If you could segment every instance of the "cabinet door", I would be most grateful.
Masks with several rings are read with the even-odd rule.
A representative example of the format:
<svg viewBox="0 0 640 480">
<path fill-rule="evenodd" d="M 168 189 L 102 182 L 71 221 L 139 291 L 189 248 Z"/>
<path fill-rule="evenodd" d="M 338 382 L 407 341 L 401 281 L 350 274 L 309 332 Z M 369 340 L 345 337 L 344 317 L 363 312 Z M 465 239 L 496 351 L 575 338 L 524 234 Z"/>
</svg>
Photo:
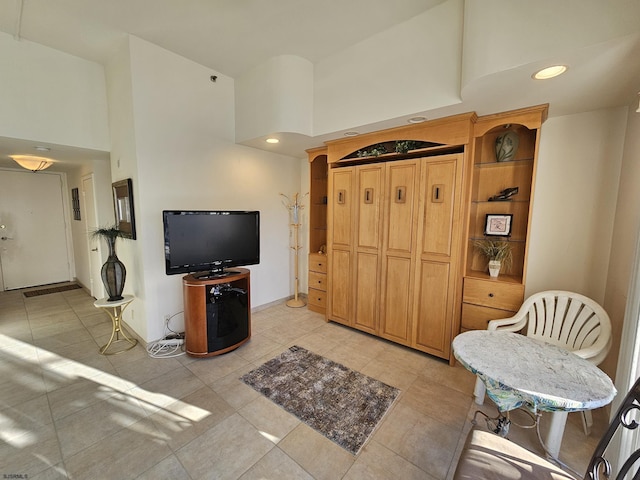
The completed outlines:
<svg viewBox="0 0 640 480">
<path fill-rule="evenodd" d="M 415 324 L 415 348 L 447 358 L 448 345 L 451 326 L 450 285 L 451 279 L 449 263 L 424 260 L 419 265 L 419 283 L 417 317 Z"/>
<path fill-rule="evenodd" d="M 331 192 L 330 190 L 331 197 L 330 201 L 331 215 L 329 229 L 330 241 L 333 248 L 338 248 L 349 249 L 352 245 L 352 232 L 353 228 L 352 223 L 354 212 L 353 185 L 353 168 L 340 168 L 342 169 L 332 170 L 330 178 Z"/>
<path fill-rule="evenodd" d="M 377 335 L 379 319 L 379 311 L 380 245 L 381 241 L 380 237 L 382 214 L 384 164 L 380 164 L 356 166 L 357 197 L 355 257 L 355 304 L 354 327 Z"/>
<path fill-rule="evenodd" d="M 353 258 L 353 220 L 355 215 L 354 198 L 354 169 L 350 167 L 331 170 L 329 177 L 328 209 L 330 213 L 328 227 L 328 254 L 327 303 L 327 318 L 334 321 L 348 325 L 352 325 L 352 300 L 354 293 L 352 276 Z"/>
<path fill-rule="evenodd" d="M 352 283 L 351 280 L 351 252 L 347 250 L 333 250 L 330 262 L 330 273 L 328 281 L 328 296 L 327 315 L 329 319 L 346 325 L 352 325 L 351 314 Z"/>
<path fill-rule="evenodd" d="M 422 195 L 420 205 L 418 233 L 419 256 L 416 277 L 414 331 L 412 346 L 419 349 L 445 358 L 449 356 L 453 321 L 456 283 L 460 253 L 459 233 L 461 228 L 460 215 L 460 187 L 462 179 L 462 155 L 452 155 L 445 158 L 433 159 L 426 159 L 422 166 L 420 187 Z"/>
<path fill-rule="evenodd" d="M 386 199 L 384 223 L 383 258 L 383 303 L 380 335 L 399 343 L 408 344 L 411 336 L 411 319 L 416 232 L 416 224 L 415 217 L 418 201 L 419 162 L 414 160 L 389 163 L 386 168 Z"/>
</svg>

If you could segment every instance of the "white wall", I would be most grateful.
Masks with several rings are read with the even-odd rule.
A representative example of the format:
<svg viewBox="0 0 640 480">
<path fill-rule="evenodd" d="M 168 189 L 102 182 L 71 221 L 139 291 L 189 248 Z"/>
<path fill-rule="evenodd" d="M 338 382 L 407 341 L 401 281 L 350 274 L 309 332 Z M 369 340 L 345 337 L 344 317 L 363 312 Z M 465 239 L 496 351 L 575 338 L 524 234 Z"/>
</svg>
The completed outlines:
<svg viewBox="0 0 640 480">
<path fill-rule="evenodd" d="M 137 298 L 127 323 L 148 342 L 160 338 L 164 332 L 164 317 L 183 311 L 181 276 L 166 276 L 164 269 L 162 209 L 216 209 L 259 210 L 261 214 L 261 264 L 251 267 L 251 299 L 253 308 L 291 296 L 287 211 L 282 205 L 279 193 L 291 193 L 300 190 L 300 161 L 234 144 L 234 84 L 230 78 L 134 37 L 130 37 L 128 52 L 121 52 L 124 58 L 112 62 L 113 68 L 109 69 L 110 101 L 121 103 L 117 111 L 127 125 L 134 124 L 126 132 L 114 126 L 114 149 L 112 153 L 113 176 L 133 177 L 138 239 L 120 243 L 118 255 L 134 273 L 126 282 Z M 181 328 L 182 316 L 177 316 L 171 328 Z M 210 75 L 219 75 L 216 84 L 210 81 Z M 117 145 L 128 145 L 119 152 Z M 119 122 L 114 114 L 111 124 Z M 114 84 L 121 86 L 111 91 Z"/>
<path fill-rule="evenodd" d="M 128 37 L 110 59 L 105 69 L 109 108 L 109 121 L 111 136 L 111 180 L 108 185 L 111 189 L 111 182 L 131 178 L 134 202 L 134 215 L 136 223 L 137 237 L 141 235 L 138 218 L 141 207 L 139 192 L 134 105 L 129 39 Z M 127 271 L 124 293 L 134 295 L 136 300 L 124 313 L 124 320 L 142 339 L 147 338 L 147 328 L 144 289 L 144 268 L 140 253 L 140 244 L 139 240 L 121 239 L 116 246 L 118 258 L 125 264 Z"/>
<path fill-rule="evenodd" d="M 110 146 L 107 116 L 107 106 L 104 73 L 102 66 L 25 40 L 16 41 L 9 35 L 0 32 L 0 57 L 2 61 L 0 80 L 0 136 L 24 139 L 32 139 L 44 142 L 108 151 Z"/>
<path fill-rule="evenodd" d="M 319 135 L 387 120 L 409 114 L 459 103 L 463 10 L 463 0 L 449 0 L 403 23 L 380 33 L 315 64 L 314 134 Z"/>
<path fill-rule="evenodd" d="M 236 142 L 240 142 L 262 136 L 267 133 L 284 132 L 293 132 L 312 136 L 314 69 L 313 64 L 307 60 L 293 55 L 283 55 L 272 58 L 251 70 L 235 81 Z"/>
<path fill-rule="evenodd" d="M 531 236 L 526 283 L 526 296 L 547 289 L 565 289 L 584 294 L 603 304 L 604 300 L 617 199 L 627 108 L 616 108 L 548 119 L 542 127 L 531 229 Z"/>
<path fill-rule="evenodd" d="M 619 188 L 617 193 L 618 197 L 613 234 L 613 240 L 611 252 L 604 306 L 611 318 L 614 335 L 616 339 L 622 335 L 628 297 L 633 265 L 640 229 L 640 172 L 640 113 L 635 112 L 639 102 L 635 101 L 628 109 L 624 147 Z M 618 342 L 614 341 L 611 352 L 603 364 L 605 371 L 612 372 L 616 369 L 620 347 Z M 636 370 L 628 366 L 622 370 L 623 375 Z M 627 349 L 627 353 L 633 350 Z"/>
<path fill-rule="evenodd" d="M 25 40 L 16 40 L 10 35 L 0 32 L 0 57 L 3 64 L 0 83 L 0 136 L 32 140 L 39 142 L 97 150 L 96 156 L 111 149 L 108 121 L 107 94 L 104 68 L 99 64 L 81 59 Z M 113 223 L 113 209 L 111 197 L 111 178 L 108 164 L 88 157 L 85 164 L 77 167 L 65 167 L 53 166 L 49 171 L 64 171 L 67 179 L 66 193 L 70 204 L 70 188 L 80 187 L 80 176 L 93 171 L 96 176 L 96 196 L 100 205 L 98 216 L 99 224 L 106 225 Z M 89 279 L 88 259 L 85 250 L 86 225 L 83 221 L 77 222 L 69 219 L 76 276 L 83 284 Z M 55 159 L 55 149 L 51 156 Z"/>
</svg>

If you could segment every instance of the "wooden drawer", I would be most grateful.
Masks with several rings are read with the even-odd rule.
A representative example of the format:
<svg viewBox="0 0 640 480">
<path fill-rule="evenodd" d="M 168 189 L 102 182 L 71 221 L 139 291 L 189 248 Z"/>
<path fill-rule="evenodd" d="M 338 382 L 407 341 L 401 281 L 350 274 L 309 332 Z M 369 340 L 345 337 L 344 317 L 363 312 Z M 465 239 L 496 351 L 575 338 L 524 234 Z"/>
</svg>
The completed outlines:
<svg viewBox="0 0 640 480">
<path fill-rule="evenodd" d="M 462 313 L 461 326 L 463 330 L 486 330 L 488 326 L 488 322 L 491 320 L 501 319 L 510 317 L 514 315 L 515 311 L 502 310 L 464 303 L 462 305 Z"/>
<path fill-rule="evenodd" d="M 327 259 L 326 255 L 318 254 L 309 254 L 309 261 L 308 270 L 312 272 L 327 273 Z"/>
<path fill-rule="evenodd" d="M 522 284 L 510 283 L 466 277 L 464 281 L 463 298 L 463 302 L 477 305 L 504 310 L 517 311 L 521 305 L 524 299 L 524 287 Z"/>
<path fill-rule="evenodd" d="M 318 290 L 313 288 L 309 288 L 308 293 L 308 301 L 309 305 L 313 305 L 324 309 L 326 306 L 326 291 Z"/>
<path fill-rule="evenodd" d="M 326 282 L 327 278 L 326 274 L 310 271 L 308 279 L 308 287 L 311 289 L 315 289 L 323 291 L 326 291 Z"/>
</svg>

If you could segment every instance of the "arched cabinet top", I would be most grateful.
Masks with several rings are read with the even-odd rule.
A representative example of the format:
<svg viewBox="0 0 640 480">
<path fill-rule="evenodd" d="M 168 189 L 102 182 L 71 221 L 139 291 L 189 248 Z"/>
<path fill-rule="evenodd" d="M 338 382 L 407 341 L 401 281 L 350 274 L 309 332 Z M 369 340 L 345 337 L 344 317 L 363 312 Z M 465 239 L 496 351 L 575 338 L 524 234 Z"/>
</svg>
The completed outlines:
<svg viewBox="0 0 640 480">
<path fill-rule="evenodd" d="M 506 124 L 518 125 L 522 125 L 530 130 L 539 129 L 547 117 L 548 109 L 548 104 L 538 106 L 479 117 L 475 122 L 474 131 L 474 137 L 481 137 L 498 127 L 503 128 Z"/>
<path fill-rule="evenodd" d="M 305 150 L 308 155 L 308 160 L 310 163 L 319 158 L 324 157 L 326 160 L 327 154 L 327 147 L 314 147 L 316 148 L 312 148 Z"/>
<path fill-rule="evenodd" d="M 477 116 L 473 113 L 468 113 L 430 121 L 414 125 L 409 125 L 327 142 L 328 152 L 328 163 L 332 164 L 350 162 L 382 155 L 381 151 L 377 149 L 377 154 L 371 155 L 362 155 L 368 151 L 372 151 L 376 145 L 384 145 L 386 150 L 392 150 L 385 153 L 394 155 L 397 142 L 415 142 L 428 148 L 445 150 L 449 148 L 467 145 L 472 137 L 473 129 L 473 123 Z"/>
<path fill-rule="evenodd" d="M 427 121 L 417 124 L 393 128 L 326 142 L 326 147 L 308 150 L 308 154 L 317 150 L 320 155 L 326 153 L 328 165 L 351 164 L 359 162 L 392 160 L 412 153 L 430 155 L 463 151 L 473 138 L 478 138 L 507 125 L 521 126 L 530 130 L 538 130 L 547 117 L 548 104 L 531 107 L 478 117 L 475 112 L 468 113 Z"/>
</svg>

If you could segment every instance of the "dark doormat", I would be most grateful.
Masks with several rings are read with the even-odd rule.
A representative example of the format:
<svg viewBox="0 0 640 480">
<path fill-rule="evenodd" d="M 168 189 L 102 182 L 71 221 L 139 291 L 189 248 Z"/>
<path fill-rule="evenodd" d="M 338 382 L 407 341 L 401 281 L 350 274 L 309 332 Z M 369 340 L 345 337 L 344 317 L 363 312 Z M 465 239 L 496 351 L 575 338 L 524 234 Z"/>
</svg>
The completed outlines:
<svg viewBox="0 0 640 480">
<path fill-rule="evenodd" d="M 82 288 L 77 284 L 70 284 L 62 286 L 46 288 L 25 292 L 22 294 L 26 297 L 31 297 L 45 295 L 53 293 L 57 293 L 65 291 L 73 290 Z"/>
<path fill-rule="evenodd" d="M 400 392 L 395 388 L 297 346 L 293 346 L 282 354 L 243 376 L 241 380 L 352 454 L 356 455 L 373 432 Z"/>
</svg>

